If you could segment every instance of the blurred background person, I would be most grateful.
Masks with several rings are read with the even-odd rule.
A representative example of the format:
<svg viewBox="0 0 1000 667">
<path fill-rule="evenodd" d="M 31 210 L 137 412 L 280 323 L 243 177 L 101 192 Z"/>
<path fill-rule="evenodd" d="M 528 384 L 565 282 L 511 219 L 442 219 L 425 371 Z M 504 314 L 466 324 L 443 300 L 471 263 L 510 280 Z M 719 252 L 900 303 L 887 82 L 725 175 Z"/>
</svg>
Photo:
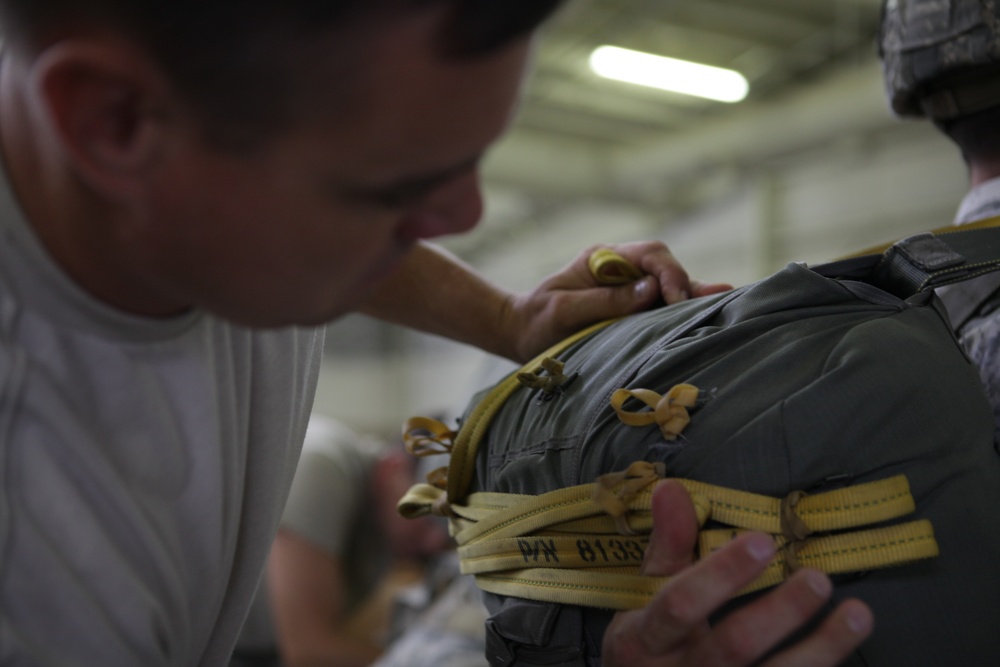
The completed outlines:
<svg viewBox="0 0 1000 667">
<path fill-rule="evenodd" d="M 415 481 L 417 461 L 400 446 L 356 433 L 342 423 L 314 414 L 310 421 L 301 458 L 264 577 L 234 654 L 233 665 L 287 665 L 335 665 L 342 667 L 369 665 L 378 657 L 395 630 L 391 629 L 395 597 L 410 586 L 431 590 L 445 584 L 435 582 L 435 568 L 446 572 L 449 566 L 436 566 L 434 562 L 452 546 L 445 524 L 437 519 L 410 521 L 398 516 L 395 503 Z"/>
</svg>

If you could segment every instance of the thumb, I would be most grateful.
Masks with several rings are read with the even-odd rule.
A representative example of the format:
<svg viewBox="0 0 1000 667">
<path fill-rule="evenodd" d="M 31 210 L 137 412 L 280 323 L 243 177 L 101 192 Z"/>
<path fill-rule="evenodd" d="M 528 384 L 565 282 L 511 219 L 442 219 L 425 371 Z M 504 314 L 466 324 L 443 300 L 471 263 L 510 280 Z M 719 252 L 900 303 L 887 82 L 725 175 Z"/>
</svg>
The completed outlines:
<svg viewBox="0 0 1000 667">
<path fill-rule="evenodd" d="M 667 576 L 676 574 L 692 563 L 699 527 L 693 504 L 687 492 L 681 484 L 673 480 L 667 480 L 660 483 L 654 490 L 652 498 L 653 529 L 650 538 L 650 543 L 646 551 L 641 573 L 651 576 Z"/>
</svg>

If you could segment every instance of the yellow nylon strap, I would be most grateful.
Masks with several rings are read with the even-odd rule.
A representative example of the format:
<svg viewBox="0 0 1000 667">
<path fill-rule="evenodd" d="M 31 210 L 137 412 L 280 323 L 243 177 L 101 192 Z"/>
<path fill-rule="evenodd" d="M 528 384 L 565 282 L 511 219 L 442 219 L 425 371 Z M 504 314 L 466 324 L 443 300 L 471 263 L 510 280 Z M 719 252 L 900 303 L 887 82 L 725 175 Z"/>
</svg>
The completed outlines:
<svg viewBox="0 0 1000 667">
<path fill-rule="evenodd" d="M 606 510 L 594 498 L 600 488 L 596 483 L 564 488 L 536 496 L 514 496 L 518 502 L 491 511 L 480 511 L 475 527 L 458 534 L 456 538 L 460 546 L 474 542 L 521 536 L 544 530 L 555 531 L 566 522 L 591 517 L 603 517 Z M 813 532 L 840 530 L 898 518 L 912 512 L 914 507 L 905 477 L 897 476 L 892 478 L 808 496 L 800 503 L 796 512 Z M 739 528 L 778 534 L 782 533 L 780 513 L 781 499 L 735 490 L 686 479 L 678 479 L 696 502 L 696 508 L 702 521 L 709 519 Z M 638 516 L 650 512 L 651 487 L 647 487 L 625 502 L 629 511 Z M 472 494 L 464 508 L 455 508 L 468 518 L 475 516 L 480 494 Z M 491 501 L 499 494 L 489 494 Z"/>
<path fill-rule="evenodd" d="M 506 538 L 473 544 L 459 549 L 462 571 L 465 575 L 518 569 L 530 564 L 540 563 L 547 566 L 569 569 L 616 566 L 640 566 L 650 538 L 643 536 L 615 536 L 597 539 L 578 536 L 540 535 L 525 537 Z"/>
<path fill-rule="evenodd" d="M 482 589 L 494 593 L 544 601 L 619 610 L 640 608 L 648 604 L 658 591 L 669 581 L 669 577 L 652 577 L 640 575 L 637 567 L 630 573 L 593 569 L 562 569 L 550 567 L 535 567 L 476 575 L 477 585 Z M 799 558 L 805 565 L 831 574 L 869 570 L 936 556 L 938 552 L 929 521 L 916 521 L 890 527 L 815 539 L 800 550 Z M 784 564 L 780 555 L 762 575 L 737 594 L 742 595 L 781 583 L 785 578 Z M 532 559 L 536 556 L 530 543 L 523 548 Z M 615 548 L 619 553 L 627 554 L 632 547 Z M 542 549 L 538 559 L 553 557 Z M 734 536 L 733 531 L 722 531 L 729 538 Z"/>
<path fill-rule="evenodd" d="M 636 475 L 612 474 L 619 492 L 633 480 L 646 481 L 646 488 L 632 490 L 621 499 L 628 511 L 628 527 L 635 535 L 620 535 L 618 525 L 598 499 L 607 490 L 601 482 L 561 489 L 537 496 L 493 493 L 472 493 L 464 505 L 453 505 L 452 529 L 459 547 L 462 572 L 474 574 L 482 590 L 539 600 L 623 610 L 646 604 L 667 579 L 641 576 L 639 572 L 652 525 L 650 504 L 652 484 Z M 936 556 L 938 552 L 930 522 L 921 521 L 830 535 L 811 535 L 823 532 L 850 529 L 894 519 L 913 512 L 914 505 L 905 476 L 799 497 L 792 511 L 809 537 L 789 540 L 787 510 L 784 500 L 679 478 L 695 502 L 699 526 L 709 519 L 734 528 L 702 530 L 699 535 L 699 553 L 704 556 L 748 529 L 771 533 L 779 552 L 766 571 L 739 594 L 778 584 L 798 567 L 811 567 L 832 574 L 881 568 Z M 424 484 L 422 493 L 412 490 L 409 499 L 422 502 L 427 509 L 438 503 L 444 491 Z M 642 463 L 629 468 L 639 470 L 652 464 Z"/>
<path fill-rule="evenodd" d="M 540 531 L 566 532 L 566 523 L 589 518 L 600 522 L 601 527 L 613 526 L 615 522 L 605 515 L 606 510 L 594 499 L 601 485 L 593 483 L 564 488 L 535 496 L 510 494 L 510 502 L 497 502 L 504 493 L 472 494 L 465 505 L 453 507 L 462 517 L 476 522 L 474 526 L 456 535 L 459 546 L 480 542 L 477 554 L 484 554 L 482 542 L 534 534 Z M 887 521 L 912 513 L 914 505 L 905 476 L 900 476 L 807 496 L 797 505 L 796 512 L 812 532 L 827 532 Z M 685 479 L 677 479 L 693 498 L 701 524 L 709 519 L 738 528 L 782 535 L 780 499 Z M 625 502 L 632 519 L 650 515 L 651 487 L 647 487 Z M 424 503 L 433 504 L 435 497 L 424 496 Z M 430 487 L 430 494 L 441 492 Z M 429 487 L 420 484 L 413 489 Z"/>
<path fill-rule="evenodd" d="M 534 497 L 520 496 L 481 522 L 458 533 L 459 551 L 463 572 L 475 574 L 480 588 L 496 593 L 553 602 L 617 609 L 633 608 L 646 604 L 667 579 L 641 576 L 639 570 L 648 541 L 647 536 L 624 536 L 612 532 L 613 522 L 605 522 L 600 533 L 563 534 L 565 517 L 601 511 L 596 501 L 586 508 L 586 489 L 597 484 L 573 487 Z M 809 538 L 793 544 L 796 567 L 811 567 L 832 574 L 881 568 L 936 556 L 938 552 L 929 521 L 918 521 L 886 527 Z M 704 556 L 747 529 L 770 531 L 780 551 L 766 571 L 739 594 L 749 593 L 781 582 L 788 576 L 789 539 L 782 535 L 781 500 L 687 480 L 677 480 L 701 499 L 700 524 L 707 518 L 734 525 L 736 529 L 700 531 L 699 552 Z M 897 477 L 802 498 L 796 508 L 800 518 L 810 531 L 850 528 L 896 518 L 912 511 L 913 505 L 905 478 Z M 634 495 L 628 503 L 634 514 L 649 518 L 649 489 Z M 483 500 L 496 507 L 497 493 Z M 542 509 L 549 501 L 555 506 L 551 513 Z M 475 506 L 479 499 L 473 494 L 468 505 Z M 644 533 L 652 522 L 642 521 Z M 518 534 L 521 528 L 532 530 Z"/>
<path fill-rule="evenodd" d="M 476 575 L 477 587 L 488 592 L 550 602 L 618 610 L 633 609 L 645 606 L 669 579 L 665 577 L 649 577 L 636 574 L 620 574 L 612 572 L 594 572 L 545 568 L 529 568 L 501 573 Z"/>
<path fill-rule="evenodd" d="M 905 476 L 900 475 L 882 480 L 802 497 L 794 512 L 806 525 L 811 532 L 823 532 L 837 530 L 884 521 L 906 515 L 914 511 L 915 507 Z M 713 519 L 732 526 L 775 534 L 781 534 L 782 499 L 719 487 L 692 480 L 680 480 L 689 493 L 704 495 L 712 500 L 711 515 Z"/>
<path fill-rule="evenodd" d="M 818 569 L 830 575 L 871 570 L 938 556 L 939 552 L 931 523 L 925 519 L 885 527 L 812 538 L 804 542 L 796 555 L 800 566 Z M 775 542 L 780 551 L 764 573 L 739 594 L 743 594 L 780 583 L 786 578 L 785 563 L 787 539 L 775 535 Z M 746 530 L 717 529 L 700 531 L 699 536 L 699 553 L 704 556 L 719 548 Z"/>
</svg>

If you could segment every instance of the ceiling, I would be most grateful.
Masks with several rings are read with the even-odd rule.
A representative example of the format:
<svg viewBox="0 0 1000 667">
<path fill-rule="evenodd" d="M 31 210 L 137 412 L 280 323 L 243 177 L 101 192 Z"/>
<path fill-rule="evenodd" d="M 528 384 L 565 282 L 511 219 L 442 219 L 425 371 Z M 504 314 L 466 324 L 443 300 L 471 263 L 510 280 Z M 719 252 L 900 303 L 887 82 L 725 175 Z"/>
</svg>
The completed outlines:
<svg viewBox="0 0 1000 667">
<path fill-rule="evenodd" d="M 520 113 L 507 136 L 488 156 L 483 170 L 487 191 L 487 216 L 477 233 L 443 242 L 460 255 L 474 262 L 493 252 L 498 236 L 508 241 L 535 228 L 539 221 L 570 217 L 581 202 L 615 203 L 645 210 L 651 219 L 668 220 L 671 213 L 689 211 L 718 193 L 717 181 L 732 181 L 732 175 L 755 167 L 775 157 L 892 122 L 882 91 L 875 45 L 881 0 L 569 0 L 541 31 L 533 73 L 527 84 Z M 618 46 L 740 71 L 751 83 L 748 98 L 732 105 L 604 79 L 589 70 L 589 53 L 604 44 Z"/>
<path fill-rule="evenodd" d="M 488 182 L 512 187 L 535 196 L 574 197 L 585 195 L 642 200 L 642 189 L 629 186 L 632 181 L 662 176 L 662 164 L 649 165 L 649 157 L 676 152 L 679 142 L 707 144 L 717 141 L 720 127 L 735 135 L 728 142 L 742 144 L 763 128 L 753 128 L 753 115 L 785 116 L 798 126 L 805 120 L 801 115 L 833 117 L 838 113 L 856 117 L 858 104 L 888 120 L 878 81 L 875 41 L 881 0 L 570 0 L 542 30 L 532 77 L 528 83 L 518 120 L 485 169 Z M 726 104 L 604 79 L 589 69 L 589 53 L 604 43 L 736 70 L 749 79 L 750 93 L 742 103 Z M 796 107 L 793 99 L 809 89 L 824 90 L 845 77 L 835 100 L 811 100 L 808 107 Z M 779 125 L 765 139 L 785 146 L 792 142 Z M 726 159 L 761 158 L 760 153 L 746 154 L 736 145 Z M 863 100 L 857 100 L 859 81 L 867 82 Z M 793 141 L 804 141 L 801 131 Z M 801 117 L 787 117 L 793 111 Z"/>
<path fill-rule="evenodd" d="M 838 66 L 871 59 L 880 8 L 879 0 L 571 0 L 544 30 L 537 58 L 536 71 L 528 92 L 517 130 L 583 142 L 595 148 L 633 149 L 687 130 L 716 116 L 739 113 L 741 105 L 771 99 Z M 730 105 L 603 79 L 589 71 L 588 55 L 602 43 L 737 70 L 750 81 L 750 95 L 744 103 Z"/>
</svg>

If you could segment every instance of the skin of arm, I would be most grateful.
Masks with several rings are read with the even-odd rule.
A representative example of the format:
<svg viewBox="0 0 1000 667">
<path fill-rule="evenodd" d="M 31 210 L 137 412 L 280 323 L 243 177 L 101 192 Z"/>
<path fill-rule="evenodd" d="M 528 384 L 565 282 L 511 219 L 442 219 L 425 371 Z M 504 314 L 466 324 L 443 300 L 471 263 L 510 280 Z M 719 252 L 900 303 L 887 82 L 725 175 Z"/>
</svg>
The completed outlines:
<svg viewBox="0 0 1000 667">
<path fill-rule="evenodd" d="M 587 267 L 587 259 L 598 246 L 586 249 L 559 272 L 542 281 L 534 290 L 521 294 L 513 294 L 491 283 L 441 248 L 425 243 L 418 244 L 395 272 L 378 285 L 361 311 L 375 317 L 453 339 L 519 362 L 526 362 L 551 345 L 592 323 L 646 309 L 660 303 L 675 303 L 693 296 L 702 296 L 730 289 L 730 285 L 693 282 L 664 244 L 656 240 L 609 246 L 649 275 L 643 279 L 624 286 L 610 287 L 598 285 Z"/>
<path fill-rule="evenodd" d="M 271 550 L 268 568 L 269 592 L 283 664 L 289 667 L 319 667 L 333 665 L 340 667 L 362 667 L 374 661 L 382 649 L 350 636 L 343 602 L 346 596 L 343 565 L 340 559 L 286 530 L 280 530 Z"/>
<path fill-rule="evenodd" d="M 666 481 L 655 489 L 653 499 L 654 528 L 643 566 L 644 574 L 660 576 L 675 575 L 646 608 L 616 614 L 604 637 L 603 667 L 735 667 L 760 664 L 764 667 L 832 667 L 840 663 L 872 632 L 873 620 L 869 608 L 858 600 L 847 600 L 838 605 L 810 635 L 761 663 L 757 662 L 823 608 L 832 593 L 831 581 L 820 572 L 804 569 L 772 591 L 709 627 L 708 617 L 766 568 L 774 554 L 774 544 L 768 536 L 750 533 L 742 536 L 693 566 L 691 562 L 697 535 L 697 521 L 687 492 L 675 481 Z"/>
</svg>

